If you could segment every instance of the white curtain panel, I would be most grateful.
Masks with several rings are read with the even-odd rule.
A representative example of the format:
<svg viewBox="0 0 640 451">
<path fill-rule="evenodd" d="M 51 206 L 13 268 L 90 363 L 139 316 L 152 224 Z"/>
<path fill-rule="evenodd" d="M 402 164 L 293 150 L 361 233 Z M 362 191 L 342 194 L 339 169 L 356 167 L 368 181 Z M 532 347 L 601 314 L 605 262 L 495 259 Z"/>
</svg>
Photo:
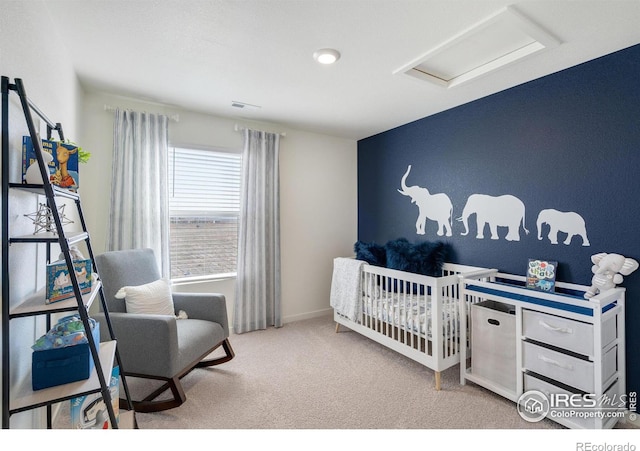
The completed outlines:
<svg viewBox="0 0 640 451">
<path fill-rule="evenodd" d="M 169 276 L 169 223 L 167 189 L 168 123 L 167 116 L 148 113 L 116 109 L 114 120 L 114 139 L 112 177 L 112 190 L 107 241 L 107 250 L 118 250 L 148 248 L 153 249 L 163 278 Z"/>
<path fill-rule="evenodd" d="M 282 326 L 280 299 L 281 295 L 280 278 L 280 234 L 279 181 L 279 134 L 246 129 L 244 133 L 242 188 L 238 245 L 238 263 L 233 323 L 234 332 L 239 334 L 272 326 L 278 327 Z"/>
</svg>

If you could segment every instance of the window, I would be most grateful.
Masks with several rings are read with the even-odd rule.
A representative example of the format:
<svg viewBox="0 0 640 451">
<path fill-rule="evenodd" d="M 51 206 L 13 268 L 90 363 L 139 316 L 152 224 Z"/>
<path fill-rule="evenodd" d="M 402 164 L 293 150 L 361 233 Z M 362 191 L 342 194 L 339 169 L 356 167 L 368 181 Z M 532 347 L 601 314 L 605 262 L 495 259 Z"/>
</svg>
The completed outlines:
<svg viewBox="0 0 640 451">
<path fill-rule="evenodd" d="M 213 149 L 178 147 L 170 147 L 169 152 L 169 201 L 171 278 L 176 279 L 209 276 L 236 272 L 238 222 L 240 202 L 241 176 L 241 154 L 236 152 Z"/>
</svg>

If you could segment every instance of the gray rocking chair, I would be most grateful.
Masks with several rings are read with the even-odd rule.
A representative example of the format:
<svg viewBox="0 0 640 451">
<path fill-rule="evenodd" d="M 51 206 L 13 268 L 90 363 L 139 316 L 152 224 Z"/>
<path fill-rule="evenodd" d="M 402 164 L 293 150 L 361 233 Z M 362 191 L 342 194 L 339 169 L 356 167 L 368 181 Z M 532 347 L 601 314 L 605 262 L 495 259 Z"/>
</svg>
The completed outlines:
<svg viewBox="0 0 640 451">
<path fill-rule="evenodd" d="M 166 382 L 140 401 L 133 401 L 134 410 L 140 412 L 153 412 L 173 408 L 182 404 L 187 398 L 179 380 L 195 368 L 216 365 L 229 361 L 235 356 L 228 339 L 229 333 L 225 296 L 218 294 L 173 293 L 173 300 L 176 313 L 183 309 L 189 318 L 177 320 L 174 316 L 127 313 L 125 299 L 116 299 L 114 295 L 121 287 L 142 285 L 161 279 L 153 251 L 148 249 L 107 252 L 95 257 L 98 275 L 104 286 L 105 300 L 109 310 L 109 316 L 118 344 L 118 348 L 125 376 L 161 380 Z M 93 316 L 102 323 L 100 328 L 104 340 L 108 330 L 103 312 Z M 215 359 L 203 360 L 222 345 L 226 355 Z M 154 400 L 168 389 L 172 390 L 173 400 Z"/>
</svg>

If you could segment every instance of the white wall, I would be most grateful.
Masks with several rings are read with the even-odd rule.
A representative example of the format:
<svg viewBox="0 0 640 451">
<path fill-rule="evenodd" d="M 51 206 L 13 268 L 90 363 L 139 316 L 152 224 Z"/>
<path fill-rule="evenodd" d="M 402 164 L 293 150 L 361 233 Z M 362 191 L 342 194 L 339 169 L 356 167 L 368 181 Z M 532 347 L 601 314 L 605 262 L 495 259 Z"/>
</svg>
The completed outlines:
<svg viewBox="0 0 640 451">
<path fill-rule="evenodd" d="M 29 96 L 52 120 L 63 124 L 66 137 L 92 153 L 91 161 L 79 169 L 83 209 L 95 253 L 104 252 L 110 193 L 112 131 L 112 115 L 104 111 L 104 104 L 180 115 L 180 122 L 170 124 L 171 139 L 180 143 L 235 147 L 242 146 L 242 135 L 233 129 L 236 121 L 92 92 L 84 93 L 77 80 L 64 46 L 59 42 L 44 1 L 2 1 L 0 19 L 0 75 L 23 79 Z M 282 310 L 285 322 L 330 312 L 329 297 L 333 257 L 351 255 L 357 232 L 356 142 L 267 124 L 254 124 L 258 128 L 287 132 L 281 143 Z M 11 297 L 14 301 L 44 285 L 43 269 L 35 264 L 43 257 L 43 247 L 17 248 L 25 245 L 12 246 L 10 272 L 21 275 L 11 286 Z M 45 331 L 32 318 L 12 323 L 11 353 L 14 359 L 10 376 L 16 384 L 24 380 L 31 362 L 30 345 Z M 31 195 L 19 195 L 12 200 L 11 221 L 12 234 L 32 233 L 34 227 L 22 215 L 37 210 L 38 200 Z M 10 139 L 13 154 L 20 152 L 21 137 L 28 133 L 14 95 L 12 99 Z M 209 284 L 181 286 L 179 290 L 221 292 L 226 295 L 231 308 L 234 293 L 234 280 L 228 280 Z M 43 427 L 43 416 L 24 413 L 12 417 L 12 427 Z M 20 160 L 11 160 L 11 181 L 20 181 Z M 46 128 L 39 123 L 42 134 Z"/>
<path fill-rule="evenodd" d="M 82 147 L 93 154 L 89 163 L 81 166 L 80 181 L 83 208 L 95 253 L 105 251 L 110 193 L 113 113 L 105 111 L 105 106 L 128 108 L 179 116 L 179 122 L 171 121 L 169 125 L 170 140 L 174 143 L 204 145 L 240 149 L 242 145 L 242 134 L 234 130 L 236 124 L 287 133 L 281 141 L 280 163 L 281 177 L 281 219 L 282 313 L 285 322 L 330 313 L 329 296 L 333 257 L 351 255 L 357 232 L 357 145 L 356 141 L 290 129 L 273 124 L 249 123 L 136 100 L 93 91 L 84 94 L 83 113 Z M 178 291 L 222 292 L 227 298 L 230 320 L 232 316 L 235 279 L 221 281 L 177 286 Z"/>
<path fill-rule="evenodd" d="M 64 48 L 58 40 L 44 3 L 40 1 L 23 2 L 15 1 L 2 1 L 0 17 L 0 74 L 9 77 L 12 83 L 15 78 L 21 78 L 30 99 L 53 121 L 62 123 L 67 138 L 74 138 L 79 128 L 79 109 L 81 90 Z M 10 303 L 12 304 L 44 285 L 44 245 L 16 244 L 10 247 Z M 31 346 L 36 339 L 45 332 L 43 321 L 32 318 L 12 320 L 10 329 L 12 365 L 9 374 L 14 386 L 25 380 L 31 363 Z M 10 181 L 19 183 L 21 176 L 21 138 L 28 133 L 17 95 L 12 93 L 10 108 Z M 38 199 L 35 195 L 11 192 L 10 197 L 10 234 L 15 235 L 25 235 L 34 232 L 34 225 L 22 215 L 37 211 Z M 11 416 L 11 427 L 39 427 L 44 426 L 42 412 L 28 412 Z M 46 132 L 46 126 L 40 122 L 37 126 L 44 137 Z M 7 373 L 6 369 L 2 368 L 3 378 Z M 7 237 L 2 237 L 4 243 Z"/>
</svg>

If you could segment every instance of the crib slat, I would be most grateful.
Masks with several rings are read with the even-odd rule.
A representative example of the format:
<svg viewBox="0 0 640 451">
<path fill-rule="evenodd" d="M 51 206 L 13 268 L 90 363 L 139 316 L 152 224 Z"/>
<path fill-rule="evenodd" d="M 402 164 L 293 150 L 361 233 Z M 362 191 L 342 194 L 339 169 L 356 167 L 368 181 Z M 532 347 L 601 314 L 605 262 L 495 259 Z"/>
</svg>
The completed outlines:
<svg viewBox="0 0 640 451">
<path fill-rule="evenodd" d="M 465 309 L 468 318 L 471 304 L 479 300 L 466 298 L 464 303 L 459 303 L 460 287 L 458 281 L 450 277 L 458 272 L 452 264 L 441 272 L 448 280 L 370 266 L 362 270 L 361 307 L 359 311 L 359 327 L 367 328 L 367 334 L 375 340 L 374 334 L 379 334 L 382 343 L 389 344 L 389 340 L 393 342 L 390 347 L 421 362 L 426 362 L 431 369 L 449 367 L 460 352 L 462 345 L 466 347 L 468 343 L 459 341 L 463 326 L 467 330 L 467 325 L 460 322 L 461 309 Z M 480 268 L 464 267 L 464 271 L 469 272 Z"/>
</svg>

